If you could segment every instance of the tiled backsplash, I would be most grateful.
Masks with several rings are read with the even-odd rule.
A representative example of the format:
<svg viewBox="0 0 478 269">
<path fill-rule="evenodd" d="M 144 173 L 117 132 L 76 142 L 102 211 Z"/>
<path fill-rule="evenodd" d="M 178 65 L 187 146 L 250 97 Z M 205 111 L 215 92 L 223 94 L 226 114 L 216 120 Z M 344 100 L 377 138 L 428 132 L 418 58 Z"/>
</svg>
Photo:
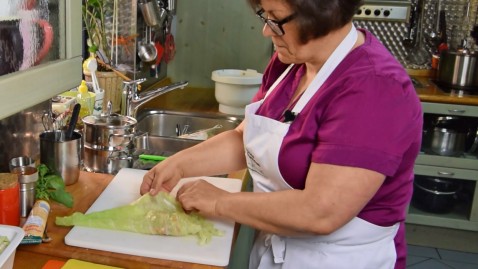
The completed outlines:
<svg viewBox="0 0 478 269">
<path fill-rule="evenodd" d="M 21 156 L 27 156 L 37 160 L 39 159 L 39 135 L 44 129 L 42 122 L 42 115 L 48 110 L 51 105 L 51 101 L 49 99 L 48 101 L 42 102 L 28 109 L 15 114 L 7 118 L 0 120 L 0 172 L 9 172 L 8 163 L 11 158 Z"/>
</svg>

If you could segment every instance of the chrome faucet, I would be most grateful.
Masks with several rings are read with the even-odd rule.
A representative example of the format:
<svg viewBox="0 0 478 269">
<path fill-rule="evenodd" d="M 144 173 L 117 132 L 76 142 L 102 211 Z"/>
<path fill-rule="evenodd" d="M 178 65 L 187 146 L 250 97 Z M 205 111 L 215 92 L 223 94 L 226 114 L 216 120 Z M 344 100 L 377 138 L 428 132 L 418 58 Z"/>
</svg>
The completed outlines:
<svg viewBox="0 0 478 269">
<path fill-rule="evenodd" d="M 123 82 L 124 86 L 122 93 L 121 108 L 121 114 L 127 116 L 135 118 L 138 110 L 141 105 L 150 100 L 156 97 L 176 89 L 182 89 L 188 85 L 188 81 L 183 81 L 175 83 L 162 87 L 153 90 L 149 90 L 145 92 L 140 95 L 138 92 L 138 86 L 147 79 L 144 78 L 136 80 Z"/>
</svg>

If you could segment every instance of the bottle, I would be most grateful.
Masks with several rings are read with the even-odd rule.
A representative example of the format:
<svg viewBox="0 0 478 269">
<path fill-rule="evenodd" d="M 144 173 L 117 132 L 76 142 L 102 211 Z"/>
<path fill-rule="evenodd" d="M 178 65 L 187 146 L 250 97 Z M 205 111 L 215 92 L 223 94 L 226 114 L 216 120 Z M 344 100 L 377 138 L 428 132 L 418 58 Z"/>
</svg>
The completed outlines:
<svg viewBox="0 0 478 269">
<path fill-rule="evenodd" d="M 83 118 L 92 114 L 93 110 L 93 106 L 92 99 L 87 87 L 86 82 L 87 81 L 83 80 L 78 88 L 77 103 L 78 103 L 82 106 L 81 107 L 79 115 L 80 118 Z"/>
</svg>

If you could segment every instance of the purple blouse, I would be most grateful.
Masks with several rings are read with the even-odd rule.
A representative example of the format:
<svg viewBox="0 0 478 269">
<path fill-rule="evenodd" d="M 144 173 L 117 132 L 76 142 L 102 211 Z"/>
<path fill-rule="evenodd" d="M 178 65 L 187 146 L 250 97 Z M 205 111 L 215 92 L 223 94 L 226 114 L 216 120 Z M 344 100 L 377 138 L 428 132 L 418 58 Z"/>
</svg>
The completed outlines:
<svg viewBox="0 0 478 269">
<path fill-rule="evenodd" d="M 365 35 L 365 43 L 351 51 L 337 67 L 292 123 L 280 149 L 279 158 L 279 169 L 284 179 L 294 188 L 303 190 L 308 170 L 311 162 L 357 167 L 376 171 L 387 176 L 384 183 L 358 216 L 366 221 L 383 226 L 389 226 L 405 220 L 407 206 L 411 198 L 413 187 L 413 166 L 421 145 L 422 115 L 421 105 L 409 76 L 401 65 L 380 42 L 369 31 L 361 30 Z M 257 114 L 280 120 L 305 70 L 304 65 L 295 65 L 273 93 L 266 99 L 257 112 Z M 264 74 L 262 86 L 253 101 L 263 99 L 267 90 L 287 67 L 274 55 Z M 405 251 L 403 226 L 396 237 L 396 244 L 400 257 Z"/>
</svg>

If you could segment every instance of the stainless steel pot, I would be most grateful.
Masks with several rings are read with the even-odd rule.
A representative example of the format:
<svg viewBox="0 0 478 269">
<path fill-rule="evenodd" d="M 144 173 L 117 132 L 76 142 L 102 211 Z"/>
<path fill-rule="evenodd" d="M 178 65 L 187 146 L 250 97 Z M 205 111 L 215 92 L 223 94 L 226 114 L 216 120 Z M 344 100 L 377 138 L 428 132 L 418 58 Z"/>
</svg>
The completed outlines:
<svg viewBox="0 0 478 269">
<path fill-rule="evenodd" d="M 84 126 L 84 140 L 85 146 L 95 149 L 115 151 L 113 150 L 122 150 L 128 146 L 132 141 L 135 134 L 135 130 L 137 123 L 136 119 L 126 116 L 115 114 L 108 116 L 88 116 L 82 119 Z"/>
<path fill-rule="evenodd" d="M 469 88 L 478 87 L 478 64 L 477 62 L 478 54 L 473 52 L 459 51 L 445 51 L 441 53 L 437 73 L 437 80 L 446 86 L 455 87 L 464 87 Z"/>
<path fill-rule="evenodd" d="M 113 151 L 105 150 L 93 149 L 89 147 L 84 147 L 84 165 L 86 170 L 90 172 L 94 172 L 112 174 L 117 174 L 121 168 L 131 168 L 133 165 L 133 149 L 121 151 Z"/>
<path fill-rule="evenodd" d="M 462 117 L 448 116 L 436 116 L 434 117 L 425 117 L 424 120 L 422 150 L 429 154 L 435 154 L 445 156 L 460 156 L 470 147 L 473 142 L 474 137 L 474 133 L 476 133 L 476 129 L 471 121 Z"/>
<path fill-rule="evenodd" d="M 432 133 L 431 144 L 431 151 L 439 155 L 446 156 L 459 156 L 465 152 L 465 146 L 467 135 L 465 131 L 456 130 L 444 128 L 435 127 Z"/>
<path fill-rule="evenodd" d="M 84 128 L 84 166 L 86 170 L 93 172 L 116 174 L 121 168 L 132 167 L 132 154 L 135 148 L 134 141 L 137 122 L 134 118 L 116 114 L 106 116 L 88 116 L 83 118 Z"/>
</svg>

